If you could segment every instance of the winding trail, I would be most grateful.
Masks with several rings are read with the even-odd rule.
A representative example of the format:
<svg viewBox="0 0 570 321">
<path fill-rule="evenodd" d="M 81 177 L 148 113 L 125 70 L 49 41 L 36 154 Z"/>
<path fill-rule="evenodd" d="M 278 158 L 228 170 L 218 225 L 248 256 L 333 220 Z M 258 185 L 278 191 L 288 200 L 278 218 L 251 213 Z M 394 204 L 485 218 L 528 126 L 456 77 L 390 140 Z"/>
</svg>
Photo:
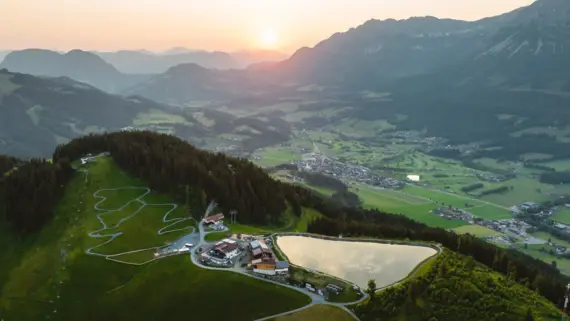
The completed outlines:
<svg viewBox="0 0 570 321">
<path fill-rule="evenodd" d="M 158 236 L 173 232 L 185 230 L 191 230 L 190 234 L 196 230 L 193 226 L 188 226 L 183 228 L 168 230 L 168 228 L 185 221 L 192 220 L 192 217 L 180 218 L 169 218 L 170 214 L 178 208 L 178 205 L 173 203 L 147 204 L 143 199 L 152 191 L 147 187 L 143 187 L 130 186 L 126 187 L 101 189 L 93 193 L 94 198 L 101 199 L 92 207 L 97 211 L 102 211 L 103 213 L 97 214 L 97 218 L 102 225 L 101 229 L 88 233 L 88 237 L 100 239 L 107 238 L 109 239 L 102 243 L 87 249 L 85 253 L 103 257 L 107 259 L 123 263 L 127 263 L 113 258 L 121 255 L 143 251 L 154 249 L 159 247 L 140 249 L 121 253 L 109 254 L 98 253 L 93 250 L 110 243 L 123 234 L 123 232 L 119 232 L 108 234 L 101 234 L 101 232 L 118 228 L 123 223 L 134 217 L 147 206 L 160 206 L 171 207 L 164 215 L 162 219 L 163 223 L 169 224 L 157 231 Z M 120 191 L 123 190 L 141 190 L 141 194 L 127 202 L 121 207 L 117 209 L 110 209 L 102 208 L 101 205 L 109 199 L 105 196 L 100 195 L 100 193 L 110 191 Z M 139 203 L 140 205 L 136 211 L 129 215 L 120 219 L 115 225 L 108 226 L 103 217 L 107 215 L 116 213 L 122 211 L 134 203 Z"/>
</svg>

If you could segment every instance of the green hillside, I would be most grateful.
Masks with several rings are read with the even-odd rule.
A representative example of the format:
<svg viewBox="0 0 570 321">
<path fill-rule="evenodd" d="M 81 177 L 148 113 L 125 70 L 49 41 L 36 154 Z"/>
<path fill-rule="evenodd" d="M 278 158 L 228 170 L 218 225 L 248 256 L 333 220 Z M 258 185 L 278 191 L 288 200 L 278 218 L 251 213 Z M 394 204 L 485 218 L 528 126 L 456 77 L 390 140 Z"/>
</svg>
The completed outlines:
<svg viewBox="0 0 570 321">
<path fill-rule="evenodd" d="M 82 169 L 88 172 L 76 171 L 67 186 L 64 195 L 55 210 L 54 217 L 39 233 L 22 237 L 13 234 L 1 220 L 0 227 L 0 318 L 7 320 L 40 320 L 47 316 L 54 320 L 174 320 L 187 313 L 203 320 L 250 320 L 298 308 L 308 303 L 308 297 L 294 291 L 233 273 L 200 269 L 191 262 L 188 256 L 170 257 L 143 265 L 137 265 L 153 259 L 152 251 L 123 255 L 119 253 L 161 246 L 190 232 L 195 224 L 194 219 L 189 219 L 187 206 L 180 205 L 166 217 L 169 222 L 163 222 L 163 217 L 172 207 L 149 205 L 175 203 L 170 196 L 152 192 L 141 199 L 148 205 L 118 227 L 99 234 L 124 233 L 107 244 L 107 239 L 90 238 L 88 234 L 103 228 L 96 215 L 105 212 L 94 209 L 94 205 L 102 200 L 93 194 L 108 197 L 99 207 L 103 209 L 124 209 L 102 216 L 104 222 L 112 226 L 135 212 L 142 204 L 128 205 L 130 201 L 144 194 L 145 183 L 121 171 L 109 157 L 104 157 Z M 86 254 L 86 250 L 93 247 L 94 254 L 113 255 L 107 257 Z M 126 187 L 144 187 L 140 189 L 99 190 Z M 257 304 L 268 297 L 274 298 L 269 303 Z M 225 302 L 226 309 L 219 309 L 219 302 Z M 160 236 L 157 232 L 162 229 L 165 233 Z"/>
<path fill-rule="evenodd" d="M 447 251 L 432 262 L 415 278 L 401 285 L 376 294 L 375 298 L 360 306 L 356 310 L 362 321 L 377 320 L 376 316 L 383 315 L 385 321 L 421 321 L 425 320 L 452 321 L 460 320 L 464 321 L 497 320 L 507 321 L 534 320 L 560 320 L 560 311 L 552 304 L 534 292 L 512 281 L 512 279 L 501 275 L 479 265 L 471 258 Z M 530 320 L 527 314 L 531 314 Z"/>
<path fill-rule="evenodd" d="M 439 320 L 457 320 L 465 315 L 470 320 L 489 316 L 501 309 L 505 309 L 504 320 L 517 320 L 531 307 L 535 319 L 553 316 L 557 310 L 551 302 L 558 303 L 568 280 L 556 268 L 515 251 L 504 250 L 469 235 L 459 235 L 414 221 L 404 216 L 352 207 L 339 207 L 338 203 L 303 188 L 274 181 L 264 171 L 245 160 L 202 151 L 175 137 L 148 132 L 126 132 L 83 137 L 57 148 L 52 162 L 32 161 L 21 165 L 9 175 L 0 178 L 0 200 L 7 219 L 0 222 L 0 318 L 6 320 L 38 320 L 48 316 L 53 320 L 176 320 L 185 317 L 201 320 L 251 320 L 293 310 L 309 303 L 309 298 L 298 292 L 231 272 L 206 270 L 193 265 L 187 255 L 155 259 L 153 253 L 182 237 L 195 237 L 196 218 L 202 215 L 207 204 L 215 201 L 222 212 L 239 209 L 239 224 L 229 225 L 238 232 L 300 231 L 333 236 L 366 237 L 438 243 L 450 250 L 474 258 L 469 265 L 452 256 L 442 263 L 441 274 L 422 270 L 425 280 L 412 287 L 420 299 L 403 307 L 397 287 L 391 298 L 379 302 L 375 299 L 355 311 L 366 320 L 375 320 L 389 314 L 399 321 L 404 312 L 415 321 L 428 314 Z M 90 164 L 80 165 L 77 159 L 88 153 L 96 154 L 108 150 L 109 156 L 98 155 Z M 540 295 L 534 305 L 525 300 L 535 289 Z M 461 294 L 456 305 L 450 301 L 456 293 Z M 473 270 L 469 266 L 487 265 Z M 221 302 L 228 308 L 219 309 Z"/>
</svg>

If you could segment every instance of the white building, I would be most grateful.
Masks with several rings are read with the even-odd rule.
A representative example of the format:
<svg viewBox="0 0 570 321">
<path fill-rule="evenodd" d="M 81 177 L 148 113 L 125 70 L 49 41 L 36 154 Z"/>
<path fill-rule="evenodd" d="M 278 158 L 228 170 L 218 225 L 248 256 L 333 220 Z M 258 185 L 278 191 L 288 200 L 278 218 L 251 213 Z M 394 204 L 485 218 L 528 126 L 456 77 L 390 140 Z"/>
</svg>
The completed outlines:
<svg viewBox="0 0 570 321">
<path fill-rule="evenodd" d="M 254 267 L 253 272 L 255 273 L 267 275 L 271 275 L 272 276 L 276 274 L 276 270 L 272 269 L 255 269 Z"/>
</svg>

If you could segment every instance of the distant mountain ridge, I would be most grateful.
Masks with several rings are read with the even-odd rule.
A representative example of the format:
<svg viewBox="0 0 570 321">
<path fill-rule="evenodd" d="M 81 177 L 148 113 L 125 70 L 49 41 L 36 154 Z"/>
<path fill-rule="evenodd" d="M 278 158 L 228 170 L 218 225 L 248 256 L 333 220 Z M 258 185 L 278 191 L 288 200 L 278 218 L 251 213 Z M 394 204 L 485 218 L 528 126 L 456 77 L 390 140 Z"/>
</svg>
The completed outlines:
<svg viewBox="0 0 570 321">
<path fill-rule="evenodd" d="M 114 67 L 96 55 L 82 50 L 73 50 L 63 54 L 48 50 L 38 49 L 25 49 L 27 50 L 14 51 L 10 52 L 0 64 L 0 69 L 7 69 L 13 72 L 25 73 L 39 76 L 56 77 L 68 77 L 78 81 L 84 82 L 106 91 L 113 92 L 117 92 L 133 84 L 138 82 L 146 76 L 137 76 L 127 75 L 120 72 Z"/>
<path fill-rule="evenodd" d="M 42 78 L 20 73 L 13 73 L 5 69 L 0 69 L 0 154 L 8 154 L 20 157 L 28 157 L 47 156 L 57 144 L 88 133 L 109 130 L 117 130 L 132 124 L 137 115 L 152 110 L 165 110 L 166 106 L 138 97 L 127 98 L 111 95 L 98 89 L 66 77 L 54 78 Z"/>
<path fill-rule="evenodd" d="M 99 56 L 122 72 L 133 74 L 156 74 L 163 73 L 176 65 L 194 63 L 206 68 L 223 70 L 244 68 L 254 63 L 286 60 L 287 56 L 276 51 L 242 51 L 231 53 L 216 51 L 211 52 L 198 50 L 192 50 L 184 48 L 175 48 L 163 53 L 145 53 L 138 51 L 98 52 L 93 52 Z"/>
</svg>

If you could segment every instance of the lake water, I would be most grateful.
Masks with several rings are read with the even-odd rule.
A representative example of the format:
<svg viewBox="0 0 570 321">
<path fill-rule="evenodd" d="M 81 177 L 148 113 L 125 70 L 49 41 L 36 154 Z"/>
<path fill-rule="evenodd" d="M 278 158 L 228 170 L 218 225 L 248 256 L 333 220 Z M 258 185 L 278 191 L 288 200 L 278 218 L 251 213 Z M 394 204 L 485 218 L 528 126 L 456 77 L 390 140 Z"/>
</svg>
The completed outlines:
<svg viewBox="0 0 570 321">
<path fill-rule="evenodd" d="M 306 268 L 326 273 L 351 282 L 365 289 L 370 279 L 375 279 L 378 288 L 389 285 L 404 278 L 421 262 L 430 256 L 436 254 L 436 250 L 428 247 L 362 242 L 335 241 L 303 236 L 279 236 L 276 243 L 287 256 L 291 263 Z"/>
</svg>

